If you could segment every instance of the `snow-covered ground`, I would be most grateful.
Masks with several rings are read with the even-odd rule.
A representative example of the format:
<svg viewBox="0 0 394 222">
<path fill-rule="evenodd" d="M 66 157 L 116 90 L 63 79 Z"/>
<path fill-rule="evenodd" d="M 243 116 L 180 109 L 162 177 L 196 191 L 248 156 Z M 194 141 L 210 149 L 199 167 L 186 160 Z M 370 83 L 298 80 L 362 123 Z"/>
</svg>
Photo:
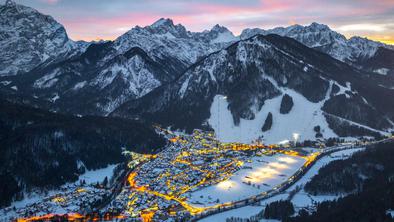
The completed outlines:
<svg viewBox="0 0 394 222">
<path fill-rule="evenodd" d="M 59 189 L 55 190 L 51 190 L 46 193 L 43 193 L 38 191 L 27 194 L 26 194 L 24 199 L 20 201 L 16 201 L 11 204 L 11 207 L 22 208 L 27 206 L 31 204 L 41 202 L 46 198 L 61 192 L 62 189 L 74 188 L 78 185 L 80 180 L 85 180 L 85 181 L 87 185 L 92 184 L 99 182 L 99 183 L 103 182 L 104 178 L 108 176 L 108 180 L 112 177 L 114 168 L 118 165 L 109 165 L 105 168 L 104 168 L 96 170 L 87 171 L 83 174 L 79 176 L 79 180 L 74 183 L 68 183 L 60 187 Z"/>
<path fill-rule="evenodd" d="M 252 158 L 250 163 L 245 163 L 242 169 L 238 171 L 228 179 L 217 184 L 196 191 L 191 193 L 188 202 L 198 207 L 205 206 L 212 206 L 221 203 L 226 203 L 245 199 L 250 197 L 272 189 L 285 181 L 291 176 L 305 163 L 305 158 L 289 156 L 281 154 L 277 154 L 273 156 L 263 156 L 259 157 L 257 156 Z"/>
<path fill-rule="evenodd" d="M 289 196 L 288 192 L 292 191 L 298 187 L 303 187 L 313 176 L 317 174 L 319 170 L 327 164 L 332 161 L 341 159 L 345 159 L 349 157 L 356 152 L 364 150 L 364 148 L 355 148 L 336 152 L 328 156 L 326 156 L 317 161 L 308 171 L 304 176 L 288 189 L 287 189 L 286 193 L 279 194 L 267 199 L 260 202 L 260 206 L 248 206 L 228 211 L 205 218 L 199 221 L 202 222 L 214 221 L 217 222 L 225 222 L 227 218 L 231 217 L 248 218 L 254 216 L 258 213 L 265 208 L 266 205 L 272 202 L 280 200 L 286 200 Z M 314 196 L 307 194 L 303 189 L 293 197 L 292 201 L 295 206 L 296 210 L 303 208 L 312 206 L 313 204 L 327 200 L 333 200 L 339 197 L 334 196 L 324 195 Z"/>
<path fill-rule="evenodd" d="M 338 136 L 330 129 L 321 109 L 324 100 L 318 103 L 312 103 L 300 94 L 290 89 L 282 89 L 283 93 L 286 93 L 293 98 L 294 105 L 288 114 L 279 114 L 282 96 L 267 100 L 260 110 L 255 110 L 255 119 L 251 120 L 241 119 L 238 126 L 234 125 L 232 114 L 228 108 L 228 103 L 225 96 L 219 95 L 215 97 L 210 109 L 211 115 L 208 122 L 215 131 L 221 141 L 228 142 L 238 142 L 249 143 L 264 134 L 264 143 L 269 144 L 275 144 L 285 140 L 291 140 L 294 133 L 300 134 L 300 140 L 310 139 L 314 141 L 316 132 L 312 129 L 319 124 L 322 130 L 323 137 L 328 138 Z M 273 113 L 273 123 L 270 130 L 263 133 L 261 129 L 269 112 Z"/>
<path fill-rule="evenodd" d="M 118 165 L 114 164 L 113 165 L 109 165 L 105 168 L 100 169 L 96 170 L 87 171 L 83 174 L 79 176 L 79 180 L 86 180 L 84 181 L 88 184 L 97 183 L 97 182 L 102 183 L 106 176 L 108 179 L 108 180 L 113 176 L 113 172 L 115 168 Z"/>
<path fill-rule="evenodd" d="M 211 222 L 216 221 L 214 222 L 226 221 L 226 218 L 233 217 L 240 217 L 244 215 L 255 215 L 259 213 L 262 209 L 260 206 L 247 206 L 245 207 L 244 207 L 221 213 L 202 219 L 200 222 Z"/>
</svg>

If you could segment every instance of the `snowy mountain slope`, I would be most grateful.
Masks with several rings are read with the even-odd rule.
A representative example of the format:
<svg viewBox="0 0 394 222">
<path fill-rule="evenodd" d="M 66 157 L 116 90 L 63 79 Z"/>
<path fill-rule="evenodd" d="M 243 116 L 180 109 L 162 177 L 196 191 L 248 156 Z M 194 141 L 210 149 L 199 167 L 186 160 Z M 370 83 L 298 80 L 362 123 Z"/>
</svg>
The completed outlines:
<svg viewBox="0 0 394 222">
<path fill-rule="evenodd" d="M 40 100 L 46 101 L 44 107 L 54 110 L 77 114 L 88 115 L 95 114 L 104 115 L 114 109 L 126 100 L 141 97 L 164 82 L 167 82 L 173 79 L 175 74 L 181 72 L 183 66 L 175 61 L 170 66 L 168 61 L 161 63 L 155 61 L 146 54 L 144 50 L 136 47 L 130 49 L 123 54 L 119 54 L 114 48 L 112 42 L 98 44 L 93 44 L 80 56 L 41 68 L 37 68 L 22 76 L 24 77 L 16 76 L 7 78 L 15 86 L 19 89 L 15 94 L 20 95 L 27 100 L 31 94 L 36 98 L 30 98 L 33 104 Z M 109 54 L 114 56 L 109 58 Z"/>
<path fill-rule="evenodd" d="M 394 91 L 377 86 L 377 82 L 384 82 L 383 77 L 372 77 L 356 70 L 346 64 L 334 59 L 327 55 L 309 48 L 289 38 L 285 38 L 275 35 L 267 36 L 258 36 L 238 42 L 219 52 L 211 54 L 204 59 L 190 67 L 180 78 L 170 84 L 158 88 L 139 99 L 126 102 L 111 115 L 129 118 L 141 117 L 161 124 L 189 130 L 209 125 L 214 126 L 214 121 L 209 121 L 215 108 L 215 96 L 224 94 L 227 98 L 227 106 L 233 121 L 226 120 L 224 124 L 231 128 L 241 127 L 249 121 L 252 129 L 251 135 L 259 133 L 255 124 L 260 124 L 260 130 L 264 122 L 265 114 L 270 110 L 273 114 L 274 118 L 272 131 L 265 134 L 272 136 L 285 126 L 293 132 L 304 131 L 311 135 L 316 124 L 322 128 L 323 136 L 334 136 L 339 126 L 332 123 L 328 129 L 328 124 L 325 120 L 324 113 L 330 113 L 372 128 L 384 130 L 393 127 L 387 118 L 393 119 L 393 110 L 377 101 L 380 94 L 393 95 Z M 294 107 L 288 114 L 279 114 L 278 100 L 284 92 L 293 95 Z M 347 100 L 339 103 L 345 103 L 350 101 L 352 105 L 347 112 L 334 108 L 341 105 L 336 103 L 344 93 Z M 357 111 L 371 109 L 375 109 L 375 113 L 367 111 L 360 116 Z M 311 114 L 303 116 L 301 123 L 296 119 L 301 117 L 302 113 Z M 370 78 L 375 78 L 376 82 L 371 83 Z M 358 133 L 353 130 L 349 135 Z M 374 118 L 380 120 L 371 123 Z"/>
<path fill-rule="evenodd" d="M 33 9 L 22 5 L 17 4 L 11 0 L 7 0 L 4 5 L 0 5 L 0 76 L 15 75 L 29 71 L 41 63 L 66 58 L 79 53 L 86 48 L 87 43 L 81 42 L 75 42 L 69 39 L 63 26 L 57 22 L 50 16 L 44 15 Z"/>
<path fill-rule="evenodd" d="M 301 136 L 300 140 L 315 140 L 317 132 L 313 128 L 318 125 L 321 129 L 322 138 L 338 137 L 330 128 L 321 109 L 326 99 L 316 103 L 311 102 L 301 95 L 293 90 L 286 88 L 280 88 L 281 92 L 288 94 L 293 98 L 295 104 L 292 108 L 289 114 L 282 114 L 279 112 L 282 96 L 278 96 L 272 99 L 266 100 L 260 110 L 254 110 L 255 119 L 251 120 L 242 119 L 238 125 L 234 124 L 230 110 L 228 110 L 228 102 L 222 97 L 216 95 L 210 109 L 210 117 L 208 120 L 209 125 L 214 129 L 217 134 L 219 139 L 226 142 L 232 142 L 237 141 L 239 142 L 250 143 L 262 136 L 265 143 L 272 144 L 276 144 L 288 140 L 292 140 L 294 132 Z M 273 119 L 271 128 L 264 133 L 261 129 L 269 112 L 273 114 Z"/>
<path fill-rule="evenodd" d="M 375 55 L 369 58 L 364 60 L 357 63 L 358 66 L 362 67 L 367 70 L 378 74 L 385 75 L 389 75 L 394 76 L 394 50 L 392 50 L 382 47 L 381 47 L 376 51 Z"/>
<path fill-rule="evenodd" d="M 245 29 L 241 34 L 241 39 L 245 39 L 257 34 L 276 34 L 288 37 L 293 38 L 309 47 L 313 48 L 326 53 L 339 60 L 362 68 L 370 68 L 367 66 L 364 67 L 365 60 L 367 60 L 375 57 L 377 52 L 380 48 L 394 52 L 394 47 L 378 42 L 356 36 L 348 39 L 343 35 L 330 29 L 327 25 L 315 23 L 308 26 L 295 25 L 284 28 L 280 27 L 268 30 L 264 30 L 256 28 L 252 29 Z M 383 65 L 380 69 L 385 67 L 384 63 Z M 394 57 L 390 58 L 394 60 Z"/>
</svg>

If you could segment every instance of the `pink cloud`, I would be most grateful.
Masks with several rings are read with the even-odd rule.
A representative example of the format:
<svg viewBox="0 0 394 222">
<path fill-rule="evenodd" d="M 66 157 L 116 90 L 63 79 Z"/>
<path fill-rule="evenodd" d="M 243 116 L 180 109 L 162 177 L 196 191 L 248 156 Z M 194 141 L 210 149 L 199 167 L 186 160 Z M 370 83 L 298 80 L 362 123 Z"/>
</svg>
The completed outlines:
<svg viewBox="0 0 394 222">
<path fill-rule="evenodd" d="M 254 0 L 243 3 L 239 1 L 209 1 L 205 0 L 193 1 L 173 0 L 169 1 L 159 0 L 146 0 L 142 3 L 138 1 L 134 3 L 127 0 L 118 0 L 110 3 L 103 0 L 85 0 L 78 7 L 70 1 L 61 1 L 61 4 L 54 4 L 61 0 L 37 0 L 52 4 L 46 8 L 48 14 L 59 17 L 60 22 L 64 24 L 70 36 L 74 39 L 95 39 L 99 37 L 105 39 L 114 39 L 129 29 L 137 25 L 144 26 L 151 24 L 161 17 L 174 19 L 174 23 L 181 23 L 188 29 L 194 31 L 200 31 L 211 28 L 214 24 L 222 24 L 238 35 L 244 28 L 251 27 L 268 28 L 291 25 L 296 23 L 301 24 L 309 24 L 314 21 L 327 24 L 334 28 L 358 23 L 373 24 L 377 22 L 384 23 L 383 19 L 389 20 L 394 18 L 389 12 L 394 10 L 394 1 L 390 0 L 335 0 L 331 1 L 319 0 Z M 97 2 L 97 7 L 93 7 L 94 11 L 88 11 L 93 6 L 87 3 L 90 1 Z M 51 13 L 55 8 L 58 12 Z M 66 12 L 63 7 L 68 7 Z M 358 33 L 354 32 L 346 35 Z"/>
</svg>

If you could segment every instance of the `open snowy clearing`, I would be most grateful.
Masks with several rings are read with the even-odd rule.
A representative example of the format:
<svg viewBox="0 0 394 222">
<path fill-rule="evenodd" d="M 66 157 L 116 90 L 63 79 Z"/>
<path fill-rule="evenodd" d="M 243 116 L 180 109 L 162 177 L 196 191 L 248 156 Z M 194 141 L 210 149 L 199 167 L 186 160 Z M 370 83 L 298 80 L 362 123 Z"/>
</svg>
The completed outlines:
<svg viewBox="0 0 394 222">
<path fill-rule="evenodd" d="M 100 169 L 87 171 L 83 174 L 79 176 L 79 180 L 85 180 L 86 184 L 101 183 L 107 176 L 108 180 L 113 176 L 114 170 L 117 165 L 115 164 L 111 164 L 113 165 L 108 165 L 107 167 Z"/>
<path fill-rule="evenodd" d="M 188 202 L 195 206 L 202 207 L 212 206 L 221 203 L 226 203 L 245 199 L 250 197 L 272 189 L 285 181 L 291 176 L 305 163 L 305 158 L 289 156 L 281 154 L 277 154 L 272 156 L 253 157 L 250 163 L 245 163 L 242 169 L 238 171 L 228 179 L 217 184 L 196 191 L 189 194 Z"/>
</svg>

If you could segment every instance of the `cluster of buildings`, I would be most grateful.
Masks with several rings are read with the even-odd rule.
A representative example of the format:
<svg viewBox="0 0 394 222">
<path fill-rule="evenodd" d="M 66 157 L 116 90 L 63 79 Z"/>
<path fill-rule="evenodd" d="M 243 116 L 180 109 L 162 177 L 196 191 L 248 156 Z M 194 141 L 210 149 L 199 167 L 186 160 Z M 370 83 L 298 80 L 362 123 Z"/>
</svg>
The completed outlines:
<svg viewBox="0 0 394 222">
<path fill-rule="evenodd" d="M 75 184 L 63 187 L 61 191 L 39 202 L 19 209 L 9 208 L 5 209 L 9 215 L 15 215 L 19 218 L 33 215 L 62 214 L 73 212 L 84 214 L 94 209 L 98 209 L 102 212 L 125 216 L 130 220 L 159 221 L 174 221 L 180 218 L 186 219 L 206 211 L 206 207 L 199 207 L 190 201 L 191 193 L 196 192 L 206 187 L 218 184 L 230 178 L 236 172 L 244 168 L 248 168 L 248 164 L 254 156 L 267 156 L 279 153 L 298 156 L 298 154 L 291 150 L 279 148 L 275 145 L 266 146 L 257 141 L 253 144 L 229 143 L 218 142 L 214 133 L 195 130 L 192 134 L 174 133 L 168 130 L 158 128 L 160 134 L 164 135 L 169 141 L 168 145 L 160 152 L 154 155 L 147 155 L 124 151 L 124 154 L 130 158 L 128 165 L 129 170 L 127 178 L 116 185 L 112 189 L 102 186 L 86 185 L 80 186 Z M 219 200 L 213 200 L 219 208 L 220 206 Z"/>
<path fill-rule="evenodd" d="M 110 196 L 111 190 L 107 188 L 93 186 L 95 185 L 78 186 L 75 184 L 69 184 L 71 185 L 64 186 L 58 191 L 54 194 L 44 198 L 38 202 L 31 203 L 26 205 L 22 207 L 13 207 L 13 206 L 3 209 L 1 213 L 4 215 L 11 221 L 18 218 L 18 221 L 24 221 L 20 218 L 29 218 L 34 216 L 38 218 L 42 217 L 46 217 L 49 215 L 55 215 L 72 214 L 86 212 L 91 210 L 93 205 L 94 206 L 101 203 L 103 199 Z"/>
<path fill-rule="evenodd" d="M 154 219 L 163 221 L 175 218 L 183 218 L 203 212 L 206 209 L 193 206 L 187 202 L 187 198 L 190 193 L 211 185 L 216 184 L 229 178 L 235 172 L 241 169 L 245 162 L 249 160 L 251 156 L 260 155 L 265 155 L 272 151 L 271 148 L 258 143 L 251 145 L 236 143 L 222 143 L 218 141 L 213 133 L 196 130 L 190 135 L 178 133 L 177 135 L 163 129 L 162 133 L 165 134 L 170 142 L 166 148 L 161 152 L 154 156 L 148 161 L 141 163 L 140 158 L 133 158 L 138 160 L 139 164 L 131 163 L 130 165 L 134 167 L 128 178 L 128 185 L 124 187 L 118 196 L 109 205 L 108 210 L 124 210 L 123 213 L 130 217 L 150 217 Z"/>
</svg>

